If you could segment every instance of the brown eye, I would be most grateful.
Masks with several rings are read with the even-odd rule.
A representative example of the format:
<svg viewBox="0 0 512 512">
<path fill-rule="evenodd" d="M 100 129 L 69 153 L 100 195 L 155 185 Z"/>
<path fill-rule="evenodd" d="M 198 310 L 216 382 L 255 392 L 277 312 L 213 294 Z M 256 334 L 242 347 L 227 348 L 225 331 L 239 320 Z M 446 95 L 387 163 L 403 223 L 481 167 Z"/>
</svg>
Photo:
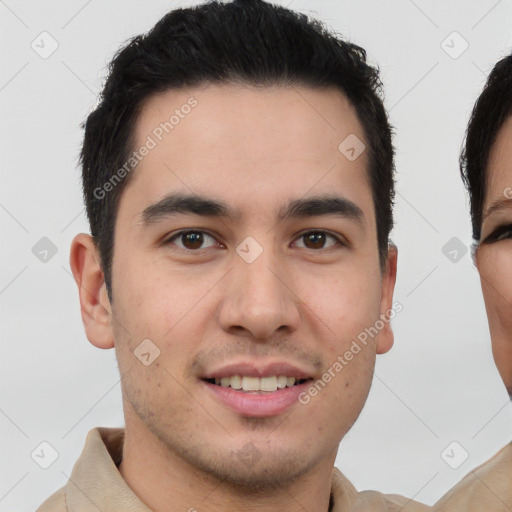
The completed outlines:
<svg viewBox="0 0 512 512">
<path fill-rule="evenodd" d="M 202 233 L 194 232 L 189 233 L 181 234 L 181 239 L 185 247 L 189 249 L 199 249 L 203 242 L 203 237 Z"/>
<path fill-rule="evenodd" d="M 175 243 L 180 248 L 193 251 L 204 248 L 206 248 L 202 246 L 206 239 L 211 239 L 212 241 L 216 241 L 212 236 L 202 231 L 183 231 L 176 234 L 165 242 L 165 245 Z M 181 245 L 175 242 L 176 241 L 181 242 Z"/>
<path fill-rule="evenodd" d="M 303 240 L 306 248 L 311 249 L 321 249 L 332 246 L 337 244 L 341 244 L 340 240 L 336 237 L 324 231 L 310 231 L 300 236 L 298 240 Z M 325 245 L 328 238 L 334 239 L 334 243 L 327 246 Z"/>
</svg>

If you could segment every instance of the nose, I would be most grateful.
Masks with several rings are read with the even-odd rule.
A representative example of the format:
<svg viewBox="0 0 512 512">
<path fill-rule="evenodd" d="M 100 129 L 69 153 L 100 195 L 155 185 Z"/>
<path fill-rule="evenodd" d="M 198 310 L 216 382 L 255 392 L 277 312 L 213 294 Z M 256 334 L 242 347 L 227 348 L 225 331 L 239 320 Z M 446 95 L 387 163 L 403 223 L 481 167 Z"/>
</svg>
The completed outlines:
<svg viewBox="0 0 512 512">
<path fill-rule="evenodd" d="M 299 322 L 299 312 L 298 305 L 300 301 L 293 291 L 290 281 L 292 277 L 285 270 L 283 265 L 279 266 L 271 250 L 265 250 L 254 262 L 248 263 L 237 256 L 234 263 L 234 268 L 227 276 L 229 280 L 225 285 L 219 313 L 219 323 L 223 330 L 232 334 L 242 335 L 264 341 L 274 336 L 278 332 L 289 334 L 297 329 Z"/>
</svg>

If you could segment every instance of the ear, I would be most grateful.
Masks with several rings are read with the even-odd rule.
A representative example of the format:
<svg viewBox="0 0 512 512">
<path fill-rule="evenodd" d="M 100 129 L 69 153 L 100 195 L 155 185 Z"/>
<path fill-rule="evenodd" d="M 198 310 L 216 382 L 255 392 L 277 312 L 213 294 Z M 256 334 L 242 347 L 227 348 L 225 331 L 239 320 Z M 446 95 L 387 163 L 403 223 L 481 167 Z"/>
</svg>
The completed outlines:
<svg viewBox="0 0 512 512">
<path fill-rule="evenodd" d="M 396 281 L 398 250 L 395 244 L 390 243 L 388 247 L 388 253 L 382 279 L 381 297 L 380 308 L 381 314 L 380 319 L 384 321 L 384 326 L 380 331 L 377 343 L 377 354 L 384 354 L 390 350 L 394 341 L 394 336 L 390 321 L 390 313 L 393 318 L 395 310 L 393 307 L 393 295 Z"/>
<path fill-rule="evenodd" d="M 105 349 L 114 348 L 114 338 L 111 326 L 111 307 L 107 292 L 99 254 L 90 235 L 82 233 L 75 236 L 72 242 L 70 252 L 70 266 L 78 288 L 82 319 L 87 337 L 91 344 L 99 348 Z"/>
</svg>

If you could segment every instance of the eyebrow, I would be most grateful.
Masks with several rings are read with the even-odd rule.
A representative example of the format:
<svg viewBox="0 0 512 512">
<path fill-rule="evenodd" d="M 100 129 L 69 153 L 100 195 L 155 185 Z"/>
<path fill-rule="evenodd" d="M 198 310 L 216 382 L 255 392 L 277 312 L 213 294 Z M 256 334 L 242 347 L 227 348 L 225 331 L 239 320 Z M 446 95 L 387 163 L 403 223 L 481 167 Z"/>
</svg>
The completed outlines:
<svg viewBox="0 0 512 512">
<path fill-rule="evenodd" d="M 140 216 L 144 226 L 149 225 L 178 214 L 194 214 L 209 217 L 237 220 L 241 217 L 241 212 L 221 201 L 195 194 L 173 193 L 144 209 Z M 324 195 L 291 200 L 278 211 L 277 217 L 279 221 L 292 218 L 300 218 L 317 216 L 332 215 L 354 221 L 362 225 L 364 224 L 364 215 L 362 209 L 349 199 L 336 195 L 326 194 Z"/>
<path fill-rule="evenodd" d="M 482 222 L 484 220 L 492 214 L 506 209 L 512 208 L 512 199 L 500 199 L 496 201 L 487 209 L 482 218 Z"/>
</svg>

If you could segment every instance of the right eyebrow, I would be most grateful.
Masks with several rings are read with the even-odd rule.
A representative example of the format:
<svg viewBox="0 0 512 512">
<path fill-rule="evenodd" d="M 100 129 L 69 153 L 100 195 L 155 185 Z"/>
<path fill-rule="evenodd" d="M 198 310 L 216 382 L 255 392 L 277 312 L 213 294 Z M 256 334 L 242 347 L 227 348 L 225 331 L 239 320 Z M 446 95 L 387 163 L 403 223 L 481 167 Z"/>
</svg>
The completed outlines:
<svg viewBox="0 0 512 512">
<path fill-rule="evenodd" d="M 145 208 L 141 215 L 142 223 L 148 225 L 170 216 L 190 213 L 204 216 L 215 217 L 238 218 L 241 214 L 234 210 L 227 204 L 213 199 L 194 194 L 187 194 L 175 193 L 167 196 L 156 203 Z"/>
</svg>

